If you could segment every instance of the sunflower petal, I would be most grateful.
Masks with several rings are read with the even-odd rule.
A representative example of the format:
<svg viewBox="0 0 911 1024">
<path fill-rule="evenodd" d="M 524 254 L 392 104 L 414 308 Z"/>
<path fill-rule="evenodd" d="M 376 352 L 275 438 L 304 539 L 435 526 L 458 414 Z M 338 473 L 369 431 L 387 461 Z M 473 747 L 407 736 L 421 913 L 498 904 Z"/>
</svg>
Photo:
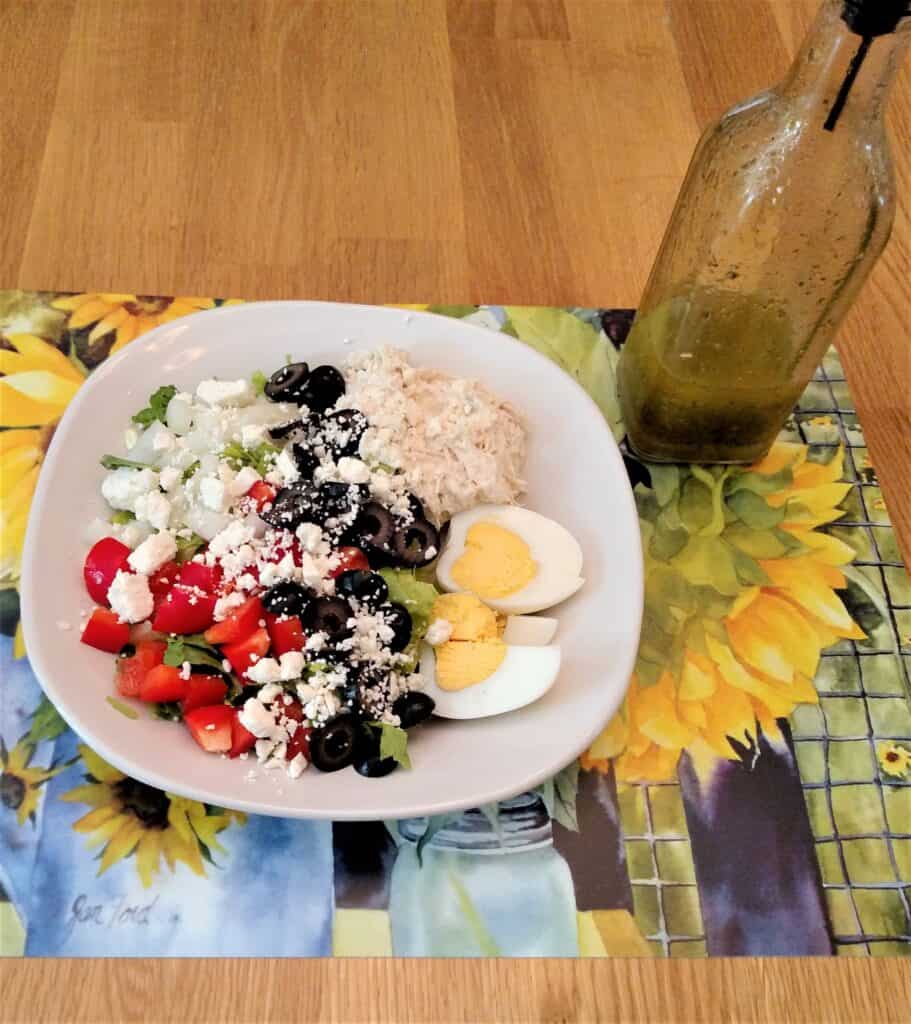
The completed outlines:
<svg viewBox="0 0 911 1024">
<path fill-rule="evenodd" d="M 61 412 L 75 394 L 81 383 L 47 370 L 28 370 L 21 373 L 10 374 L 1 379 L 6 388 L 13 390 L 37 403 L 43 403 L 57 406 Z"/>
<path fill-rule="evenodd" d="M 0 459 L 18 447 L 31 446 L 37 446 L 40 440 L 41 432 L 36 429 L 23 429 L 0 430 Z"/>
<path fill-rule="evenodd" d="M 20 445 L 0 455 L 0 493 L 4 498 L 11 493 L 19 482 L 23 478 L 34 468 L 41 457 L 41 450 L 38 444 L 32 445 Z M 7 497 L 6 502 L 10 509 L 15 509 L 16 505 Z M 37 434 L 36 430 L 22 433 Z"/>
<path fill-rule="evenodd" d="M 143 885 L 146 889 L 151 886 L 154 876 L 158 872 L 162 846 L 162 835 L 160 831 L 146 831 L 140 840 L 136 850 L 136 867 Z"/>
<path fill-rule="evenodd" d="M 129 856 L 133 851 L 143 834 L 143 827 L 137 819 L 131 817 L 125 820 L 123 826 L 111 839 L 103 851 L 98 871 L 99 877 L 121 860 Z"/>
<path fill-rule="evenodd" d="M 136 302 L 138 297 L 134 294 L 108 293 L 102 293 L 96 296 L 108 304 L 117 305 L 121 305 L 130 302 Z"/>
<path fill-rule="evenodd" d="M 614 716 L 602 732 L 591 745 L 587 753 L 591 759 L 607 759 L 618 756 L 626 746 L 629 734 L 629 723 L 623 712 L 619 711 Z"/>
<path fill-rule="evenodd" d="M 65 802 L 76 802 L 86 804 L 90 806 L 97 807 L 110 803 L 111 791 L 109 787 L 102 783 L 86 783 L 75 787 L 60 796 L 61 800 Z"/>
<path fill-rule="evenodd" d="M 640 756 L 633 756 L 629 752 L 625 753 L 614 762 L 617 780 L 621 782 L 652 782 L 669 781 L 675 777 L 680 754 L 680 750 L 669 750 L 653 745 Z"/>
<path fill-rule="evenodd" d="M 111 803 L 89 811 L 72 825 L 73 831 L 88 833 L 92 832 L 113 818 L 122 816 L 119 808 Z"/>
<path fill-rule="evenodd" d="M 88 339 L 91 344 L 118 327 L 127 319 L 129 315 L 127 311 L 121 307 L 119 307 L 98 321 L 89 334 Z"/>
<path fill-rule="evenodd" d="M 807 456 L 807 447 L 801 443 L 777 441 L 763 459 L 756 463 L 750 468 L 753 472 L 765 475 L 772 475 L 787 467 L 796 468 L 803 464 Z"/>
<path fill-rule="evenodd" d="M 115 353 L 131 342 L 136 336 L 138 325 L 138 319 L 134 316 L 129 316 L 117 329 L 117 338 L 111 350 L 111 354 Z"/>
<path fill-rule="evenodd" d="M 48 424 L 60 418 L 63 409 L 63 405 L 38 401 L 21 393 L 7 384 L 14 377 L 2 377 L 0 381 L 0 427 L 31 427 Z M 27 376 L 19 373 L 16 377 Z"/>
<path fill-rule="evenodd" d="M 83 383 L 84 377 L 70 360 L 55 346 L 44 339 L 30 334 L 17 334 L 9 336 L 9 340 L 24 359 L 26 370 L 45 370 L 79 384 Z"/>
<path fill-rule="evenodd" d="M 50 304 L 55 309 L 71 312 L 92 301 L 96 300 L 98 296 L 93 293 L 81 293 L 76 295 L 59 297 Z"/>
<path fill-rule="evenodd" d="M 113 305 L 99 298 L 95 298 L 81 306 L 71 314 L 68 323 L 69 329 L 80 329 L 101 319 L 113 311 Z"/>
<path fill-rule="evenodd" d="M 182 798 L 172 798 L 168 811 L 168 821 L 183 842 L 189 844 L 195 843 L 195 836 L 191 827 L 187 811 L 187 804 L 192 802 Z"/>
<path fill-rule="evenodd" d="M 126 817 L 121 813 L 116 815 L 100 826 L 85 840 L 85 846 L 90 851 L 106 844 L 121 828 Z"/>
<path fill-rule="evenodd" d="M 101 758 L 98 754 L 85 744 L 79 744 L 79 751 L 86 769 L 96 779 L 101 782 L 112 783 L 124 779 L 125 775 L 114 768 Z"/>
</svg>

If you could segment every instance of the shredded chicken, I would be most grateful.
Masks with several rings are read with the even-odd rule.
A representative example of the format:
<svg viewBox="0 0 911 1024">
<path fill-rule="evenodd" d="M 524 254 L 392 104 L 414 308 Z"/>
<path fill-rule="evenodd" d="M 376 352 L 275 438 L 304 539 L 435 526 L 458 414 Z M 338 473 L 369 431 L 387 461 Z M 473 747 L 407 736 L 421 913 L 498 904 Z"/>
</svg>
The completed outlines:
<svg viewBox="0 0 911 1024">
<path fill-rule="evenodd" d="M 344 366 L 347 388 L 346 403 L 363 411 L 371 424 L 361 443 L 361 456 L 371 464 L 384 463 L 403 472 L 413 493 L 423 502 L 427 516 L 438 525 L 460 512 L 482 503 L 513 503 L 526 488 L 522 475 L 526 454 L 527 431 L 518 413 L 477 381 L 452 377 L 435 370 L 411 367 L 404 351 L 388 347 L 353 355 Z"/>
</svg>

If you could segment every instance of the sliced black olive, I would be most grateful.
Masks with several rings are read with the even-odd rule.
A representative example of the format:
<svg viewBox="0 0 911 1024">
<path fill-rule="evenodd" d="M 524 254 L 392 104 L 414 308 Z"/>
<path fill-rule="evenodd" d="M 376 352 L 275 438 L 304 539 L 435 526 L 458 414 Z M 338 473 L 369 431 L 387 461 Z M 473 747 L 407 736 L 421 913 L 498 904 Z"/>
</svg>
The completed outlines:
<svg viewBox="0 0 911 1024">
<path fill-rule="evenodd" d="M 407 647 L 411 639 L 413 626 L 411 615 L 405 607 L 397 602 L 382 607 L 381 611 L 385 621 L 393 630 L 393 638 L 390 644 L 390 649 L 394 652 L 401 652 Z"/>
<path fill-rule="evenodd" d="M 391 773 L 397 766 L 395 759 L 390 757 L 380 758 L 380 735 L 378 731 L 364 724 L 359 733 L 353 761 L 355 770 L 363 776 L 373 778 L 382 777 Z"/>
<path fill-rule="evenodd" d="M 260 512 L 260 517 L 269 525 L 277 529 L 293 530 L 304 522 L 313 521 L 314 508 L 309 492 L 297 487 L 288 487 L 280 490 L 272 502 L 271 507 Z"/>
<path fill-rule="evenodd" d="M 341 373 L 335 367 L 328 365 L 322 365 L 314 368 L 307 379 L 302 389 L 300 402 L 308 407 L 311 411 L 322 412 L 334 405 L 345 392 L 345 383 Z"/>
<path fill-rule="evenodd" d="M 336 458 L 344 456 L 354 456 L 358 454 L 360 441 L 368 425 L 366 418 L 356 409 L 342 409 L 330 413 L 326 416 L 320 429 L 320 433 L 326 445 Z"/>
<path fill-rule="evenodd" d="M 423 504 L 417 496 L 412 493 L 408 495 L 408 500 L 409 508 L 414 519 L 418 520 L 426 518 Z"/>
<path fill-rule="evenodd" d="M 292 456 L 302 479 L 307 480 L 312 480 L 313 474 L 320 463 L 319 457 L 309 447 L 296 443 L 292 445 Z"/>
<path fill-rule="evenodd" d="M 438 530 L 427 519 L 415 519 L 414 522 L 401 527 L 396 531 L 393 542 L 394 558 L 402 565 L 413 568 L 428 564 L 438 555 L 440 542 Z"/>
<path fill-rule="evenodd" d="M 430 717 L 435 707 L 435 703 L 431 697 L 419 691 L 412 691 L 397 698 L 392 707 L 393 713 L 400 717 L 401 728 L 408 729 L 419 724 Z"/>
<path fill-rule="evenodd" d="M 348 598 L 352 598 L 372 609 L 376 609 L 388 599 L 388 586 L 382 576 L 376 573 L 360 570 L 349 570 L 339 575 L 336 580 L 336 592 Z"/>
<path fill-rule="evenodd" d="M 347 624 L 351 614 L 351 610 L 347 602 L 340 598 L 334 597 L 322 597 L 314 600 L 308 605 L 302 620 L 304 627 L 309 633 L 318 632 L 324 632 L 331 642 L 337 642 L 349 636 L 351 631 Z"/>
<path fill-rule="evenodd" d="M 349 484 L 342 482 L 333 481 L 321 484 L 318 489 L 315 504 L 323 522 L 330 518 L 341 518 L 347 515 L 353 510 L 357 512 L 366 501 L 369 496 L 369 490 L 366 485 Z"/>
<path fill-rule="evenodd" d="M 270 438 L 274 440 L 281 440 L 303 427 L 302 421 L 299 418 L 288 423 L 269 428 L 268 431 Z"/>
<path fill-rule="evenodd" d="M 341 715 L 328 724 L 313 730 L 310 736 L 310 760 L 317 769 L 324 772 L 332 772 L 345 768 L 353 762 L 358 738 L 358 726 L 351 716 Z"/>
<path fill-rule="evenodd" d="M 274 615 L 302 616 L 311 600 L 306 590 L 298 584 L 289 580 L 278 583 L 266 590 L 262 596 L 262 602 L 265 609 Z"/>
<path fill-rule="evenodd" d="M 309 377 L 309 368 L 306 362 L 289 363 L 275 372 L 265 384 L 264 391 L 266 397 L 275 402 L 300 402 L 304 389 Z"/>
<path fill-rule="evenodd" d="M 371 501 L 364 505 L 350 533 L 353 545 L 367 551 L 382 552 L 390 552 L 396 529 L 396 523 L 391 513 L 377 502 Z"/>
</svg>

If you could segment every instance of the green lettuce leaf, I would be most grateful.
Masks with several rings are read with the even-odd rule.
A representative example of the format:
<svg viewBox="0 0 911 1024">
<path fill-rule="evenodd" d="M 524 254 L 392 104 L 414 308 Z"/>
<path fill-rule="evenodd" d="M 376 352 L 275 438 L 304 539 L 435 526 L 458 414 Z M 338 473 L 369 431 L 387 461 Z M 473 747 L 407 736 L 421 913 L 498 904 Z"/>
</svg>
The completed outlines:
<svg viewBox="0 0 911 1024">
<path fill-rule="evenodd" d="M 168 404 L 178 391 L 175 385 L 165 385 L 157 389 L 150 397 L 148 406 L 141 410 L 132 417 L 133 422 L 145 427 L 158 420 L 166 424 L 166 413 Z"/>
<path fill-rule="evenodd" d="M 433 605 L 440 593 L 433 584 L 419 580 L 413 572 L 399 569 L 383 568 L 379 572 L 386 582 L 389 589 L 389 601 L 402 604 L 408 611 L 412 619 L 412 645 L 422 639 L 428 629 Z"/>
</svg>

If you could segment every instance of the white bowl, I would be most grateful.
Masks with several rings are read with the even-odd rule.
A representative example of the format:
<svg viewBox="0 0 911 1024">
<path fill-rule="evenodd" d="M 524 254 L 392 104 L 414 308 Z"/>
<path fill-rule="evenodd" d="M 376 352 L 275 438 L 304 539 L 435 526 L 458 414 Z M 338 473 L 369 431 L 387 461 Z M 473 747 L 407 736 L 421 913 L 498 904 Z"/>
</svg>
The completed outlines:
<svg viewBox="0 0 911 1024">
<path fill-rule="evenodd" d="M 450 318 L 386 308 L 325 303 L 275 302 L 225 307 L 187 317 L 150 332 L 96 370 L 68 408 L 56 432 L 35 494 L 24 552 L 22 602 L 25 636 L 32 665 L 48 696 L 77 733 L 115 767 L 155 787 L 217 805 L 271 815 L 343 819 L 380 819 L 444 813 L 507 798 L 546 780 L 581 753 L 620 706 L 634 664 L 642 611 L 643 573 L 635 505 L 619 451 L 595 403 L 564 371 L 518 341 Z M 123 430 L 154 389 L 169 382 L 189 391 L 205 377 L 234 378 L 282 366 L 287 352 L 310 363 L 340 363 L 354 350 L 390 344 L 409 350 L 413 363 L 478 379 L 525 413 L 531 432 L 526 505 L 566 526 L 584 548 L 586 584 L 573 598 L 546 614 L 556 616 L 563 661 L 558 683 L 537 704 L 488 720 L 432 722 L 411 733 L 412 771 L 400 770 L 382 779 L 364 779 L 351 768 L 329 775 L 310 769 L 296 782 L 247 762 L 205 755 L 181 726 L 152 718 L 144 707 L 137 721 L 124 717 L 104 699 L 114 693 L 113 658 L 79 643 L 79 612 L 92 604 L 83 587 L 84 524 L 106 511 L 100 492 L 102 453 L 122 451 Z M 74 624 L 71 632 L 59 629 L 60 620 Z"/>
</svg>

